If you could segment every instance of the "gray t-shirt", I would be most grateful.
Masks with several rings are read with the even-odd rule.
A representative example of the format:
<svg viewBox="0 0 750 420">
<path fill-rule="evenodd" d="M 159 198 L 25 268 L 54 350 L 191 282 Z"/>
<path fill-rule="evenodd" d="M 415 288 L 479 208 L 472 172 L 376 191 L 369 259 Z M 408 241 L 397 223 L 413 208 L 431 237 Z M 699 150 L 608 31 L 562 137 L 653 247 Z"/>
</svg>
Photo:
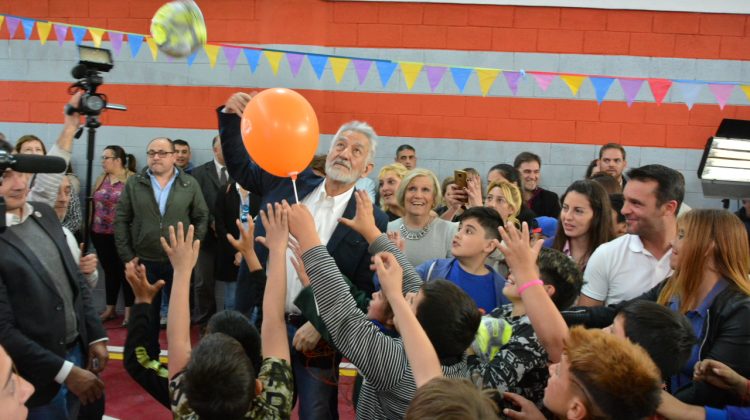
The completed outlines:
<svg viewBox="0 0 750 420">
<path fill-rule="evenodd" d="M 427 232 L 419 239 L 407 239 L 401 230 L 403 223 L 403 219 L 399 218 L 390 222 L 387 227 L 388 232 L 396 231 L 401 232 L 401 236 L 404 241 L 405 245 L 404 253 L 411 264 L 416 267 L 426 261 L 438 258 L 442 258 L 451 257 L 451 243 L 458 229 L 458 223 L 451 222 L 438 218 L 432 221 L 428 226 Z M 411 231 L 412 234 L 419 235 L 419 231 Z"/>
</svg>

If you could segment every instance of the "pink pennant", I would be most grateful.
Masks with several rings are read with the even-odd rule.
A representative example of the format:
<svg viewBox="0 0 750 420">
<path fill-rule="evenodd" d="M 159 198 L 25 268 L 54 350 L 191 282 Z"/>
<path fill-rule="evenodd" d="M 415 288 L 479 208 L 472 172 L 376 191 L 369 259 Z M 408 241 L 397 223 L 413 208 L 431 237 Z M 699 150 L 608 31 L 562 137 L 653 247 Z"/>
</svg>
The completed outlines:
<svg viewBox="0 0 750 420">
<path fill-rule="evenodd" d="M 366 79 L 367 76 L 372 65 L 372 61 L 368 60 L 354 59 L 352 60 L 357 76 L 360 85 L 362 85 Z"/>
<path fill-rule="evenodd" d="M 431 91 L 434 92 L 437 86 L 438 86 L 446 72 L 447 68 L 445 67 L 429 66 L 425 66 L 425 70 L 427 74 L 428 81 Z"/>
<path fill-rule="evenodd" d="M 6 19 L 6 23 L 9 34 L 9 39 L 13 39 L 21 20 L 20 19 L 15 17 L 7 16 Z"/>
<path fill-rule="evenodd" d="M 551 83 L 557 75 L 553 74 L 541 73 L 536 73 L 530 72 L 541 89 L 546 92 L 546 91 Z"/>
<path fill-rule="evenodd" d="M 290 52 L 286 54 L 287 60 L 289 64 L 292 75 L 295 77 L 297 76 L 299 72 L 304 58 L 304 54 L 292 53 Z"/>
<path fill-rule="evenodd" d="M 119 55 L 121 50 L 124 35 L 122 34 L 124 33 L 110 31 L 109 33 L 108 31 L 110 41 L 113 49 L 116 55 Z"/>
<path fill-rule="evenodd" d="M 56 36 L 59 46 L 62 46 L 66 38 L 69 28 L 68 26 L 53 24 Z"/>
<path fill-rule="evenodd" d="M 519 81 L 522 75 L 520 72 L 510 71 L 504 71 L 503 74 L 506 80 L 506 82 L 513 95 L 516 96 L 518 91 L 518 87 Z M 548 82 L 547 86 L 550 84 Z"/>
<path fill-rule="evenodd" d="M 236 65 L 239 56 L 241 52 L 240 48 L 224 46 L 223 47 L 224 54 L 228 64 L 230 70 L 233 70 Z"/>
<path fill-rule="evenodd" d="M 709 84 L 709 88 L 714 95 L 722 111 L 731 95 L 735 85 L 733 84 Z"/>
<path fill-rule="evenodd" d="M 620 78 L 619 82 L 623 90 L 628 107 L 632 106 L 632 104 L 640 90 L 643 83 L 645 79 L 634 79 Z"/>
<path fill-rule="evenodd" d="M 648 82 L 657 105 L 661 104 L 672 85 L 672 81 L 667 79 L 649 79 Z"/>
</svg>

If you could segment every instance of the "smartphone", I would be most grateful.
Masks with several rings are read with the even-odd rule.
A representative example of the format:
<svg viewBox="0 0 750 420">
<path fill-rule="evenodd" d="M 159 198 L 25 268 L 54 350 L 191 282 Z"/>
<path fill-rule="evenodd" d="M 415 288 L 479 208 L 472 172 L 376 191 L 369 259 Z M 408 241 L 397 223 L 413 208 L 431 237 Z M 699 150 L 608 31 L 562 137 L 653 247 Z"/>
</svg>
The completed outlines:
<svg viewBox="0 0 750 420">
<path fill-rule="evenodd" d="M 467 187 L 467 172 L 462 170 L 458 170 L 454 171 L 454 181 L 457 186 L 462 189 Z"/>
</svg>

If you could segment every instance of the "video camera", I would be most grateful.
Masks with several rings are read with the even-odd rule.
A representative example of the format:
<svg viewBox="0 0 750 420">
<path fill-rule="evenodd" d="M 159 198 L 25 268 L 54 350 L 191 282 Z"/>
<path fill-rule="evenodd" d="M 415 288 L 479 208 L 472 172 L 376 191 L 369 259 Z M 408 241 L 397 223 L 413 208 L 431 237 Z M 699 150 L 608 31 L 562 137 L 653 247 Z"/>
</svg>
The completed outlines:
<svg viewBox="0 0 750 420">
<path fill-rule="evenodd" d="M 77 113 L 87 116 L 87 126 L 100 127 L 97 118 L 105 108 L 125 111 L 125 107 L 120 105 L 108 104 L 106 95 L 97 92 L 97 88 L 103 84 L 103 78 L 100 73 L 110 71 L 114 66 L 111 51 L 107 49 L 79 45 L 79 63 L 72 69 L 71 74 L 78 81 L 71 85 L 69 90 L 71 94 L 80 89 L 85 92 L 81 97 L 78 108 L 66 104 L 65 112 L 69 115 Z"/>
</svg>

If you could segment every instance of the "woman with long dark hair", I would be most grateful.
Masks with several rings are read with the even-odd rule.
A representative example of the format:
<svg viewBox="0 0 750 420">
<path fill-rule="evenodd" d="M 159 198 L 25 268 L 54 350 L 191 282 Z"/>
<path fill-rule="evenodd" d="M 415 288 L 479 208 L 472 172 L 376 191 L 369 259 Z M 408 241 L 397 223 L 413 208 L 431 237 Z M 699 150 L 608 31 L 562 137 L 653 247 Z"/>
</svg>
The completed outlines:
<svg viewBox="0 0 750 420">
<path fill-rule="evenodd" d="M 136 172 L 136 158 L 131 154 L 127 154 L 122 147 L 115 145 L 109 145 L 102 151 L 101 159 L 103 172 L 96 180 L 94 186 L 91 231 L 91 238 L 105 274 L 106 303 L 108 308 L 100 315 L 102 320 L 108 320 L 116 318 L 115 308 L 119 292 L 122 286 L 125 308 L 123 326 L 127 325 L 129 317 L 130 309 L 134 301 L 134 295 L 124 276 L 124 265 L 117 253 L 114 237 L 114 223 L 116 208 L 127 179 Z"/>
</svg>

